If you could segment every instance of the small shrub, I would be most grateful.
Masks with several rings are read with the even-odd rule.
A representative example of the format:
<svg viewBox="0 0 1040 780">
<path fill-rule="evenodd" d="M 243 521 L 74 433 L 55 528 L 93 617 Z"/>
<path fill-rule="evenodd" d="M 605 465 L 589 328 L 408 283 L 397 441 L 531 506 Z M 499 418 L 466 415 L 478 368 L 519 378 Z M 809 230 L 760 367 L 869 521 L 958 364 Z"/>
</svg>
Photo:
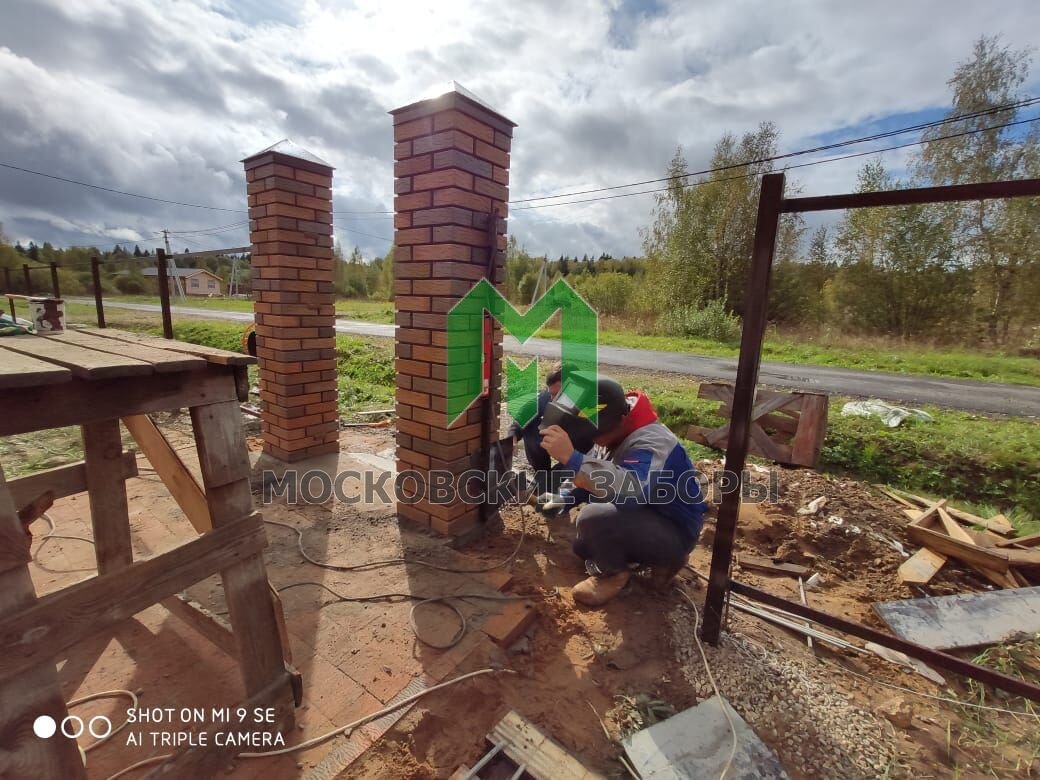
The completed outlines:
<svg viewBox="0 0 1040 780">
<path fill-rule="evenodd" d="M 662 329 L 670 335 L 710 340 L 726 344 L 734 344 L 740 341 L 741 325 L 739 318 L 727 310 L 724 303 L 719 300 L 707 302 L 703 307 L 690 306 L 662 315 Z"/>
</svg>

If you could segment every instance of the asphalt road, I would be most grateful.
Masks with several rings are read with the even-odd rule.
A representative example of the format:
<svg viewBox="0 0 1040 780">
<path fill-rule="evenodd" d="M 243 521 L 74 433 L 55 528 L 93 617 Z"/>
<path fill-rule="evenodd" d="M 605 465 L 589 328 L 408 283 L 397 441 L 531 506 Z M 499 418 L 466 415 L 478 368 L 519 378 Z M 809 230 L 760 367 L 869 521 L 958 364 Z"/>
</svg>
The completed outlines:
<svg viewBox="0 0 1040 780">
<path fill-rule="evenodd" d="M 763 362 L 760 371 L 760 384 L 775 388 L 810 391 L 864 398 L 876 398 L 907 405 L 929 404 L 941 407 L 1004 415 L 1040 417 L 1040 388 L 1035 387 L 885 372 L 862 371 L 817 365 Z M 598 358 L 602 364 L 640 370 L 690 375 L 701 379 L 735 381 L 737 362 L 735 358 L 705 357 L 691 354 L 600 345 Z M 534 338 L 523 344 L 506 335 L 504 349 L 513 354 L 546 357 L 559 357 L 559 341 Z M 337 319 L 336 330 L 341 333 L 390 338 L 394 336 L 395 325 Z M 252 312 L 224 311 L 186 306 L 172 306 L 175 315 L 252 322 Z M 106 307 L 158 312 L 160 306 L 151 304 L 105 302 Z M 91 299 L 73 299 L 69 301 L 92 303 Z"/>
</svg>

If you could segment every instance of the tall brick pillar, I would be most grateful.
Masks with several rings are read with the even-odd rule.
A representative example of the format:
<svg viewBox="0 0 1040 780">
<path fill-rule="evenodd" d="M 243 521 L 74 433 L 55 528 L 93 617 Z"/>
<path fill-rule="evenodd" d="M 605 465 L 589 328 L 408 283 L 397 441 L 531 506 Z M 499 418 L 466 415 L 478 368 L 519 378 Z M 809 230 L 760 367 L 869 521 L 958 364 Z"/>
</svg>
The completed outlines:
<svg viewBox="0 0 1040 780">
<path fill-rule="evenodd" d="M 338 417 L 335 348 L 332 219 L 332 166 L 286 140 L 245 159 L 252 251 L 252 279 L 261 393 L 263 451 L 280 460 L 290 462 L 337 451 Z"/>
<path fill-rule="evenodd" d="M 509 154 L 514 124 L 460 86 L 454 84 L 448 93 L 394 110 L 395 206 L 395 298 L 397 333 L 397 472 L 442 470 L 458 474 L 480 466 L 482 406 L 478 401 L 449 429 L 447 415 L 447 312 L 487 273 L 489 254 L 488 215 L 496 208 L 495 242 L 499 253 L 494 284 L 500 287 L 504 279 L 504 254 L 509 178 Z M 480 507 L 460 500 L 447 505 L 422 501 L 411 503 L 398 500 L 398 511 L 401 516 L 446 535 L 458 536 L 472 530 L 481 519 Z M 501 371 L 501 328 L 493 328 L 492 399 L 488 438 L 498 439 L 499 411 L 498 377 Z M 480 350 L 472 349 L 472 359 L 480 363 Z"/>
</svg>

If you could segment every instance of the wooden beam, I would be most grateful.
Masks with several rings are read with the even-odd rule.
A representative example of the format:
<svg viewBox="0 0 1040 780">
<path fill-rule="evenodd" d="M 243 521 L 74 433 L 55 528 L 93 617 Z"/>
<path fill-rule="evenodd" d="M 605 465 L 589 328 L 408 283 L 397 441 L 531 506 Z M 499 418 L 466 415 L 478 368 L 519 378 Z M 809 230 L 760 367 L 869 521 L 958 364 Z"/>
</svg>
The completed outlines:
<svg viewBox="0 0 1040 780">
<path fill-rule="evenodd" d="M 907 533 L 917 544 L 947 556 L 1003 574 L 1007 572 L 1010 564 L 1006 551 L 989 550 L 953 538 L 947 535 L 911 523 L 907 528 Z"/>
<path fill-rule="evenodd" d="M 136 562 L 127 568 L 82 581 L 62 590 L 42 597 L 34 604 L 0 619 L 0 645 L 8 651 L 0 655 L 0 681 L 23 673 L 52 659 L 64 657 L 65 652 L 94 634 L 109 628 L 169 596 L 212 575 L 258 556 L 267 543 L 258 514 L 250 514 L 168 552 L 145 561 Z"/>
<path fill-rule="evenodd" d="M 211 363 L 221 365 L 251 365 L 257 363 L 256 358 L 246 354 L 178 341 L 166 340 L 144 335 L 111 328 L 100 329 L 84 328 L 83 332 L 125 343 L 138 344 L 200 357 Z"/>
<path fill-rule="evenodd" d="M 17 676 L 0 680 L 0 775 L 13 778 L 68 778 L 78 780 L 87 777 L 76 742 L 59 736 L 49 740 L 36 737 L 33 733 L 33 723 L 38 716 L 49 715 L 58 725 L 69 715 L 53 663 L 32 664 Z M 37 598 L 28 569 L 24 564 L 0 570 L 0 621 L 13 613 L 33 608 Z M 24 539 L 27 553 L 28 541 L 22 529 L 0 467 L 0 543 L 8 537 Z M 0 642 L 6 649 L 0 657 L 13 655 L 13 649 Z"/>
<path fill-rule="evenodd" d="M 285 661 L 263 556 L 258 553 L 222 571 L 223 586 L 238 650 L 239 664 L 247 694 L 256 695 L 284 673 Z M 252 508 L 252 496 L 249 482 L 250 466 L 242 428 L 238 400 L 190 409 L 205 491 L 213 525 L 216 530 L 238 513 Z M 284 695 L 291 700 L 291 691 L 287 689 Z"/>
<path fill-rule="evenodd" d="M 24 506 L 40 495 L 48 491 L 52 493 L 55 500 L 87 491 L 86 469 L 83 460 L 38 472 L 11 481 L 7 484 L 16 507 Z M 124 480 L 138 476 L 136 453 L 132 451 L 124 451 L 121 456 L 122 476 Z"/>
<path fill-rule="evenodd" d="M 237 658 L 237 647 L 235 639 L 230 627 L 221 617 L 210 612 L 181 594 L 176 594 L 164 599 L 160 602 L 170 613 L 179 619 L 213 644 L 219 649 L 232 658 Z"/>
<path fill-rule="evenodd" d="M 148 415 L 134 415 L 121 418 L 124 424 L 176 502 L 198 533 L 204 533 L 212 529 L 209 507 L 203 490 L 159 429 Z"/>
<path fill-rule="evenodd" d="M 141 376 L 129 382 L 122 379 L 86 380 L 75 378 L 65 383 L 37 388 L 33 393 L 0 393 L 4 414 L 0 416 L 0 437 L 138 414 L 191 407 L 237 399 L 233 371 L 223 366 L 208 365 L 205 370 Z"/>
<path fill-rule="evenodd" d="M 771 560 L 740 554 L 736 557 L 738 565 L 742 568 L 789 576 L 795 578 L 808 576 L 810 571 L 807 567 L 789 563 L 776 563 Z"/>
<path fill-rule="evenodd" d="M 1012 547 L 1027 548 L 1040 546 L 1040 531 L 1026 536 L 1003 540 L 996 544 L 1000 547 Z"/>
<path fill-rule="evenodd" d="M 123 473 L 121 432 L 117 418 L 83 424 L 82 429 L 89 503 L 98 573 L 103 574 L 123 568 L 133 563 L 133 555 L 126 488 Z"/>
<path fill-rule="evenodd" d="M 901 584 L 910 584 L 923 585 L 928 583 L 941 569 L 947 561 L 946 557 L 927 548 L 923 547 L 899 566 L 898 577 Z"/>
<path fill-rule="evenodd" d="M 72 373 L 68 368 L 16 352 L 5 352 L 0 357 L 0 390 L 5 390 L 28 387 L 34 387 L 44 384 L 51 384 L 70 381 L 72 377 Z"/>
</svg>

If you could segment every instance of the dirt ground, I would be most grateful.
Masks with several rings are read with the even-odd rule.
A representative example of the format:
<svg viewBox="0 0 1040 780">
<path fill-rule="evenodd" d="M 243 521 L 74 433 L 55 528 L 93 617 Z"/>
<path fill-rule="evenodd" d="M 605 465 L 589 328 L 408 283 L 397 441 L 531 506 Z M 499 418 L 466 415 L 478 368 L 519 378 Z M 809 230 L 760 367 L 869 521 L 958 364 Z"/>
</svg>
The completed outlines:
<svg viewBox="0 0 1040 780">
<path fill-rule="evenodd" d="M 514 557 L 508 565 L 491 572 L 451 573 L 414 564 L 335 572 L 303 561 L 294 530 L 268 525 L 267 565 L 272 584 L 281 592 L 294 662 L 304 677 L 305 698 L 290 745 L 372 713 L 403 695 L 477 669 L 503 669 L 428 696 L 406 711 L 291 756 L 236 761 L 226 768 L 231 778 L 445 778 L 486 751 L 485 737 L 508 709 L 515 709 L 590 769 L 610 777 L 628 776 L 620 760 L 619 736 L 713 695 L 695 637 L 693 608 L 681 594 L 637 578 L 620 598 L 598 611 L 574 607 L 569 589 L 584 576 L 582 564 L 570 551 L 573 529 L 566 519 L 547 525 L 530 510 L 503 509 L 503 528 L 455 551 L 433 536 L 397 522 L 392 506 L 362 502 L 290 507 L 280 500 L 262 508 L 265 517 L 302 530 L 304 550 L 316 560 L 351 564 L 404 556 L 473 572 Z M 811 652 L 799 636 L 731 609 L 723 643 L 703 650 L 721 691 L 780 759 L 792 777 L 1034 777 L 1040 719 L 973 711 L 888 686 L 1022 710 L 1024 703 L 971 688 L 949 675 L 945 687 L 879 659 L 820 646 Z M 899 505 L 868 486 L 803 470 L 777 470 L 779 502 L 742 509 L 737 552 L 804 564 L 824 581 L 808 595 L 812 605 L 880 628 L 872 602 L 917 596 L 896 583 L 900 544 L 910 550 Z M 232 706 L 243 697 L 235 662 L 157 605 L 74 653 L 59 671 L 67 699 L 117 687 L 139 692 L 142 706 Z M 516 603 L 473 597 L 454 600 L 469 628 L 456 647 L 439 651 L 416 639 L 408 608 L 419 597 L 457 593 L 504 594 L 528 598 L 539 612 L 534 626 L 512 647 L 500 648 L 483 632 L 488 620 Z M 142 458 L 140 477 L 128 482 L 136 555 L 145 557 L 191 538 L 194 532 Z M 31 571 L 39 593 L 66 586 L 93 571 L 93 549 L 83 541 L 53 539 L 40 549 Z M 372 470 L 392 461 L 393 429 L 351 429 L 344 433 L 337 469 Z M 99 779 L 160 750 L 134 749 L 115 739 L 88 753 L 88 774 Z M 444 643 L 459 629 L 455 614 L 440 604 L 416 608 L 415 629 L 429 642 Z M 90 537 L 85 495 L 59 501 L 50 514 L 62 534 Z M 987 587 L 974 576 L 949 565 L 933 582 L 930 593 L 947 593 Z M 733 576 L 788 598 L 797 598 L 796 580 L 741 570 L 738 564 Z M 189 589 L 189 596 L 217 614 L 225 609 L 218 577 Z M 78 715 L 108 714 L 118 724 L 127 702 L 107 699 L 77 708 Z M 710 520 L 690 562 L 693 571 L 707 572 L 713 528 Z M 191 463 L 191 446 L 183 420 L 169 419 L 162 426 Z M 691 570 L 677 582 L 699 609 L 705 593 Z M 797 511 L 821 495 L 829 499 L 818 515 L 800 515 Z M 357 600 L 340 602 L 321 585 Z M 767 483 L 771 474 L 762 468 L 752 479 Z M 719 463 L 704 461 L 698 467 L 710 474 Z"/>
</svg>

